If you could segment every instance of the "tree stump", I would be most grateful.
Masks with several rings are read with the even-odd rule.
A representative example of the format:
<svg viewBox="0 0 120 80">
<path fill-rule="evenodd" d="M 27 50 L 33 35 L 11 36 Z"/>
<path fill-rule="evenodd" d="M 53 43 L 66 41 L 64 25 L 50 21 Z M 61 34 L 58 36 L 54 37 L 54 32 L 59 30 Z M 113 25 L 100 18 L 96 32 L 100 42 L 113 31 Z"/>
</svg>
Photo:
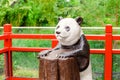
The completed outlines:
<svg viewBox="0 0 120 80">
<path fill-rule="evenodd" d="M 53 52 L 49 55 L 46 57 L 44 57 L 40 58 L 39 62 L 40 60 L 39 69 L 39 79 L 42 80 L 80 80 L 79 69 L 79 67 L 78 67 L 76 59 L 72 57 L 70 58 L 59 58 L 59 59 L 55 57 L 53 59 L 53 55 L 56 56 L 54 55 L 58 53 L 59 55 L 59 52 L 62 53 L 59 51 L 55 51 Z M 52 53 L 52 57 L 51 55 Z"/>
</svg>

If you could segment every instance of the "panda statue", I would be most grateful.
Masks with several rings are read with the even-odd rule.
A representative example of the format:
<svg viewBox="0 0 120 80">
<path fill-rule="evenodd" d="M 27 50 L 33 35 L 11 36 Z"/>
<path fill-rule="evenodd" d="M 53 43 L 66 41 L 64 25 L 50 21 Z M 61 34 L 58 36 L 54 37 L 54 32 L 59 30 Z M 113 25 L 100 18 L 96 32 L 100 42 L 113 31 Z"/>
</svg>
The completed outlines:
<svg viewBox="0 0 120 80">
<path fill-rule="evenodd" d="M 74 57 L 78 60 L 77 61 L 79 68 L 80 76 L 80 80 L 92 80 L 92 73 L 90 59 L 90 48 L 86 38 L 82 30 L 80 25 L 83 21 L 83 18 L 79 17 L 75 19 L 71 18 L 63 18 L 61 17 L 58 19 L 59 21 L 56 27 L 55 31 L 55 35 L 56 37 L 59 42 L 56 47 L 51 50 L 47 50 L 43 51 L 39 54 L 39 57 L 43 57 L 46 56 L 53 51 L 61 49 L 70 50 L 69 52 L 61 52 L 63 53 L 56 56 L 59 58 L 65 58 Z"/>
</svg>

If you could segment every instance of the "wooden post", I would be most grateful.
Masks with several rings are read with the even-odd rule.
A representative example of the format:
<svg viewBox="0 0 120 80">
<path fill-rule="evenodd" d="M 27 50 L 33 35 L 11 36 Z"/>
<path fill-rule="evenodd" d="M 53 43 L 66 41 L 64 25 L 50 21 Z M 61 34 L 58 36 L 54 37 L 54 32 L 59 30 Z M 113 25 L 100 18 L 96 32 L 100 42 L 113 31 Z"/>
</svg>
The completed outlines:
<svg viewBox="0 0 120 80">
<path fill-rule="evenodd" d="M 40 59 L 40 63 L 39 74 L 40 80 L 58 80 L 58 68 L 57 65 L 58 67 L 57 62 L 59 60 L 53 59 L 55 60 L 50 60 L 43 58 Z"/>
<path fill-rule="evenodd" d="M 104 70 L 104 80 L 112 80 L 112 25 L 108 24 L 110 25 L 106 25 L 106 39 L 105 44 L 106 42 L 105 47 L 105 64 L 104 67 L 105 65 Z"/>
<path fill-rule="evenodd" d="M 45 57 L 40 58 L 39 62 L 40 60 L 39 71 L 39 80 L 80 80 L 79 68 L 76 60 L 74 57 L 68 58 L 58 58 L 54 57 L 54 58 L 52 57 L 56 55 L 56 52 L 59 54 L 59 49 L 58 51 L 54 51 L 50 54 L 52 55 L 47 55 L 49 56 Z"/>
<path fill-rule="evenodd" d="M 13 76 L 12 65 L 12 51 L 11 53 L 10 48 L 12 45 L 12 41 L 10 37 L 12 28 L 10 27 L 12 27 L 11 24 L 5 24 L 4 27 L 4 35 L 8 37 L 4 39 L 4 48 L 7 48 L 7 50 L 4 54 L 5 64 L 5 74 L 6 78 L 11 77 Z"/>
<path fill-rule="evenodd" d="M 80 80 L 80 78 L 79 69 L 75 58 L 69 58 L 65 59 L 59 59 L 58 63 L 59 67 L 59 71 L 60 77 L 59 75 L 60 80 Z"/>
</svg>

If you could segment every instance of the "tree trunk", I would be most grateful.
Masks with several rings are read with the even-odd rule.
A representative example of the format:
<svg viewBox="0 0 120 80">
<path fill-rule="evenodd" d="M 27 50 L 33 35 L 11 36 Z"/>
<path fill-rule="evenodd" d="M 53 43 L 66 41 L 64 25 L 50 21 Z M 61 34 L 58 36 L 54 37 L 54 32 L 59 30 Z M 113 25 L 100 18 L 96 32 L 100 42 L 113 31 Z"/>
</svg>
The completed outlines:
<svg viewBox="0 0 120 80">
<path fill-rule="evenodd" d="M 49 57 L 49 59 L 42 57 L 44 58 L 40 58 L 39 62 L 40 60 L 39 71 L 39 79 L 42 80 L 80 80 L 79 69 L 75 58 L 66 58 L 62 59 L 64 58 L 58 59 L 50 59 Z"/>
<path fill-rule="evenodd" d="M 39 74 L 40 80 L 58 80 L 58 73 L 57 60 L 56 59 L 54 60 L 50 60 L 42 58 L 40 59 L 40 63 Z"/>
<path fill-rule="evenodd" d="M 68 58 L 66 59 L 59 59 L 58 63 L 59 67 L 59 73 L 60 75 L 59 74 L 60 79 L 57 80 L 80 80 L 79 70 L 76 60 L 73 58 Z"/>
</svg>

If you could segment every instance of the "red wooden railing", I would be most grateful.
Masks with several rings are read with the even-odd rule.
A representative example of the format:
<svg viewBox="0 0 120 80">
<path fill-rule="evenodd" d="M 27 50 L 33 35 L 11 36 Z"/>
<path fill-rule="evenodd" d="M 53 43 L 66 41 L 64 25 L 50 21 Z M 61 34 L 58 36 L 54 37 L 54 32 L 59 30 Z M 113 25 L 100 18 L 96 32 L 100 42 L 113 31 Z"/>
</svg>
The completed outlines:
<svg viewBox="0 0 120 80">
<path fill-rule="evenodd" d="M 2 35 L 0 35 L 0 40 L 4 40 L 4 48 L 0 49 L 0 54 L 4 54 L 5 64 L 5 79 L 8 80 L 38 80 L 38 78 L 29 78 L 15 77 L 13 76 L 12 61 L 12 51 L 18 51 L 35 52 L 39 52 L 43 50 L 49 49 L 51 48 L 36 48 L 32 47 L 34 48 L 22 47 L 16 47 L 12 46 L 12 39 L 48 39 L 52 41 L 52 48 L 56 46 L 57 42 L 57 41 L 54 35 L 52 34 L 12 34 L 12 26 L 9 24 L 5 24 L 4 27 L 4 34 Z M 112 35 L 112 25 L 108 24 L 110 25 L 106 25 L 105 33 L 106 31 L 105 35 L 86 35 L 86 38 L 89 40 L 105 40 L 105 49 L 90 49 L 91 54 L 104 54 L 105 57 L 104 62 L 104 80 L 112 80 L 112 54 L 119 54 L 120 52 L 120 50 L 118 49 L 112 49 L 112 41 L 115 40 L 120 40 L 120 35 Z"/>
</svg>

